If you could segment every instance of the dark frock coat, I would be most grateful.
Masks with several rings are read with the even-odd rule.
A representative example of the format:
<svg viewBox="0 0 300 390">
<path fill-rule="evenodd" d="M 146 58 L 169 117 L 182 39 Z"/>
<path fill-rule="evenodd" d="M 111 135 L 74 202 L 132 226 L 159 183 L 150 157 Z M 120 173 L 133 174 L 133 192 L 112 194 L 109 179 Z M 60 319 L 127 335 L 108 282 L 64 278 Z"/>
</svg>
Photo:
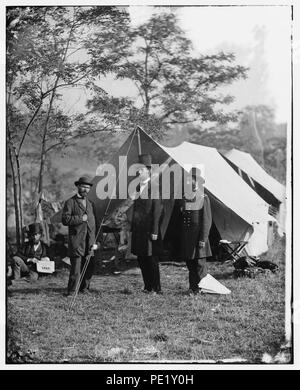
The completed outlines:
<svg viewBox="0 0 300 390">
<path fill-rule="evenodd" d="M 180 220 L 181 240 L 180 257 L 183 259 L 199 259 L 208 257 L 212 255 L 208 238 L 212 222 L 210 201 L 208 196 L 204 195 L 203 207 L 199 210 L 186 210 L 185 208 L 186 202 L 190 201 L 185 199 L 179 201 L 180 212 L 181 216 Z M 205 242 L 204 248 L 199 248 L 199 241 Z"/>
<path fill-rule="evenodd" d="M 138 256 L 156 256 L 161 254 L 162 250 L 162 245 L 161 222 L 163 215 L 163 205 L 161 199 L 151 199 L 151 189 L 149 184 L 148 189 L 148 198 L 146 199 L 138 198 L 134 201 L 131 228 L 132 233 L 131 246 L 131 252 Z M 154 241 L 151 240 L 151 234 L 155 234 L 158 235 L 158 239 Z"/>
<path fill-rule="evenodd" d="M 30 258 L 36 258 L 37 260 L 41 260 L 42 258 L 50 256 L 49 255 L 49 249 L 47 245 L 42 241 L 40 241 L 40 244 L 35 251 L 33 242 L 29 241 L 24 244 L 24 246 L 17 252 L 16 256 L 22 259 L 25 263 L 29 270 L 36 272 L 36 264 L 34 263 L 27 263 L 26 260 Z"/>
<path fill-rule="evenodd" d="M 34 244 L 30 241 L 26 242 L 22 248 L 22 249 L 17 252 L 16 256 L 20 257 L 25 263 L 28 258 L 35 258 L 39 260 L 41 260 L 41 258 L 49 256 L 48 255 L 48 247 L 44 242 L 40 241 L 40 244 L 36 250 L 34 248 Z"/>
<path fill-rule="evenodd" d="M 68 243 L 69 249 L 69 256 L 72 257 L 87 256 L 89 249 L 95 242 L 96 226 L 94 210 L 94 205 L 90 200 L 86 199 L 86 209 L 77 196 L 76 195 L 66 201 L 63 209 L 62 218 L 62 224 L 69 227 L 69 239 Z M 86 222 L 82 221 L 83 214 L 87 214 L 88 218 Z"/>
</svg>

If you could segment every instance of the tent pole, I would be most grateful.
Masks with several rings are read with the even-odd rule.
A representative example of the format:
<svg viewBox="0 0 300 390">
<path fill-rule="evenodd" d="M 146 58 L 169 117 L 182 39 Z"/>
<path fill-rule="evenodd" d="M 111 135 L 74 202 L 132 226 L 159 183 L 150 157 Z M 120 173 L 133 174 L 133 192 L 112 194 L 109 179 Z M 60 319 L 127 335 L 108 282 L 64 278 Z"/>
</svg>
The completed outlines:
<svg viewBox="0 0 300 390">
<path fill-rule="evenodd" d="M 140 132 L 140 128 L 138 125 L 137 129 L 137 133 L 138 145 L 138 154 L 140 155 L 142 154 L 141 147 Z"/>
</svg>

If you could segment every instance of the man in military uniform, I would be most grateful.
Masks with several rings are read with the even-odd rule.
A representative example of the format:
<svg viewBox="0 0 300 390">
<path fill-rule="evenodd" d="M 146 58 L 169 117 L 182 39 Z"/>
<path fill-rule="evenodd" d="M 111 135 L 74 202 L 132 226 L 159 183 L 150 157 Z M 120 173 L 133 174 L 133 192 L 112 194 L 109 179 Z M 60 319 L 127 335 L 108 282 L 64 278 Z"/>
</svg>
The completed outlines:
<svg viewBox="0 0 300 390">
<path fill-rule="evenodd" d="M 82 177 L 74 183 L 78 190 L 78 193 L 66 201 L 63 209 L 62 218 L 62 222 L 64 225 L 69 227 L 69 238 L 68 247 L 71 266 L 67 291 L 66 295 L 71 295 L 76 289 L 81 277 L 81 272 L 87 260 L 87 256 L 91 253 L 91 251 L 98 248 L 95 242 L 96 222 L 95 224 L 94 206 L 92 202 L 86 198 L 92 185 L 91 180 L 86 177 Z M 79 292 L 83 293 L 87 293 L 89 290 L 90 283 L 94 268 L 94 258 L 93 256 L 89 258 L 89 263 L 83 276 L 79 288 Z"/>
<path fill-rule="evenodd" d="M 161 252 L 162 241 L 160 228 L 163 208 L 161 199 L 151 199 L 151 155 L 147 154 L 143 154 L 139 156 L 139 161 L 142 165 L 139 171 L 140 183 L 136 199 L 134 200 L 132 222 L 131 229 L 132 233 L 131 246 L 131 252 L 136 255 L 141 271 L 144 283 L 144 292 L 150 292 L 161 293 L 160 275 L 159 268 L 159 259 L 158 257 Z"/>
<path fill-rule="evenodd" d="M 204 189 L 202 185 L 204 181 L 199 170 L 193 168 L 191 177 L 192 183 L 192 195 L 188 200 L 185 196 L 179 203 L 181 219 L 180 217 L 181 241 L 181 258 L 185 259 L 187 267 L 189 271 L 189 292 L 196 295 L 199 291 L 198 285 L 201 279 L 206 276 L 207 272 L 206 257 L 211 256 L 211 250 L 208 238 L 212 222 L 211 209 L 209 197 L 204 194 Z"/>
</svg>

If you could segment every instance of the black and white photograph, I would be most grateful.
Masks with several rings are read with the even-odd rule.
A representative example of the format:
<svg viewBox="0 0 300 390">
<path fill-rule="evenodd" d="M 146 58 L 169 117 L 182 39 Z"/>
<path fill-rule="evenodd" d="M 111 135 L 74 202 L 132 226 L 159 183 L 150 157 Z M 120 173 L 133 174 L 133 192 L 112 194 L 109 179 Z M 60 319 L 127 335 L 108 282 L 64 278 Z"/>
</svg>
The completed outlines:
<svg viewBox="0 0 300 390">
<path fill-rule="evenodd" d="M 297 269 L 294 248 L 294 181 L 297 129 L 295 90 L 299 66 L 299 40 L 296 36 L 296 8 L 292 1 L 160 3 L 76 2 L 19 2 L 3 5 L 2 49 L 3 97 L 3 134 L 2 169 L 5 186 L 3 193 L 3 285 L 1 298 L 3 367 L 14 370 L 37 367 L 75 369 L 93 367 L 116 371 L 102 383 L 141 386 L 143 381 L 149 384 L 193 384 L 193 378 L 186 375 L 158 375 L 123 377 L 118 369 L 206 369 L 238 367 L 253 369 L 293 369 L 298 360 L 295 345 L 300 319 L 294 282 Z"/>
</svg>

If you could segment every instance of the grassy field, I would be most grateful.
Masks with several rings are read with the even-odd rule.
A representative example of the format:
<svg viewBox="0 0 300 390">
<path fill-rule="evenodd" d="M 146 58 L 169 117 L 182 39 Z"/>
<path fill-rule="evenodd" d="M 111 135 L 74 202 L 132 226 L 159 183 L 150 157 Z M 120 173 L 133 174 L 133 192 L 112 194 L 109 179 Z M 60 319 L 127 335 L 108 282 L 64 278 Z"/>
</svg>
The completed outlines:
<svg viewBox="0 0 300 390">
<path fill-rule="evenodd" d="M 211 360 L 218 361 L 236 357 L 251 363 L 260 363 L 264 352 L 274 356 L 284 342 L 284 314 L 285 306 L 283 245 L 278 242 L 266 257 L 279 265 L 279 271 L 275 274 L 271 273 L 259 274 L 255 279 L 233 277 L 233 266 L 217 263 L 209 263 L 209 272 L 232 291 L 229 295 L 217 295 L 203 294 L 196 296 L 187 296 L 188 276 L 186 266 L 160 265 L 164 295 L 143 294 L 141 290 L 143 286 L 139 269 L 133 267 L 116 276 L 94 275 L 91 287 L 93 294 L 78 296 L 74 310 L 69 310 L 71 299 L 63 296 L 68 278 L 68 270 L 63 270 L 52 276 L 43 277 L 34 283 L 18 282 L 8 287 L 7 310 L 7 363 L 92 363 L 160 361 L 196 361 Z"/>
</svg>

